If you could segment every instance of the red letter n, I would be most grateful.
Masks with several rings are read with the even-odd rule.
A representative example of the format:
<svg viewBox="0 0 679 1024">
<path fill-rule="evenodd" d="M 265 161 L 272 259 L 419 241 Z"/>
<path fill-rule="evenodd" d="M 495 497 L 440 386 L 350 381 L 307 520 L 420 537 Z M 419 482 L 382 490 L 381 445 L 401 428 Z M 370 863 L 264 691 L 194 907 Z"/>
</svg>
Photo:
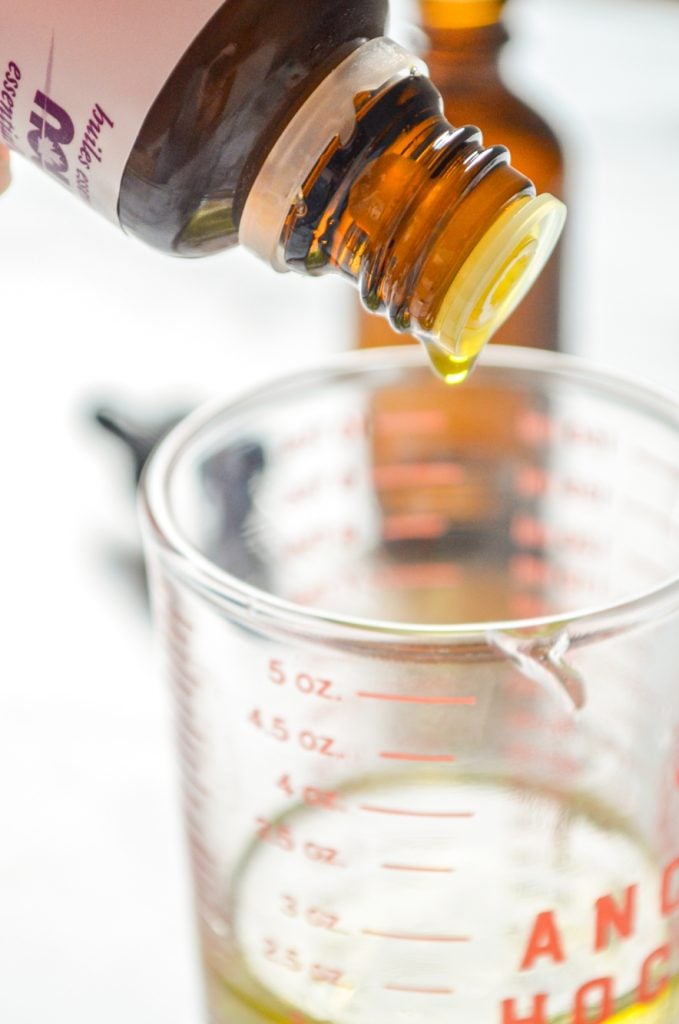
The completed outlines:
<svg viewBox="0 0 679 1024">
<path fill-rule="evenodd" d="M 612 939 L 611 931 L 621 938 L 629 938 L 633 933 L 635 925 L 638 886 L 634 885 L 626 890 L 623 906 L 618 905 L 613 896 L 609 895 L 596 901 L 596 930 L 595 951 L 597 952 L 607 949 Z"/>
</svg>

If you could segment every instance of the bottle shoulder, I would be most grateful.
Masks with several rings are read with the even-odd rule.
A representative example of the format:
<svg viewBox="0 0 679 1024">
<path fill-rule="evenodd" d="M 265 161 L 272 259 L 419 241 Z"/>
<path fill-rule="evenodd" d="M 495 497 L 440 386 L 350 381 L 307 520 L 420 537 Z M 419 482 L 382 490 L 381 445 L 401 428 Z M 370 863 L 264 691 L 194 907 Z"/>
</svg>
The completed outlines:
<svg viewBox="0 0 679 1024">
<path fill-rule="evenodd" d="M 503 55 L 510 39 L 504 24 L 499 22 L 480 28 L 453 31 L 429 30 L 430 46 L 424 57 L 429 67 L 432 78 L 444 97 L 447 115 L 454 124 L 466 120 L 468 111 L 472 123 L 478 124 L 486 135 L 493 134 L 492 144 L 501 144 L 506 140 L 506 132 L 516 132 L 533 139 L 534 144 L 544 151 L 550 150 L 555 159 L 562 159 L 561 144 L 556 129 L 539 109 L 539 98 L 528 97 L 515 89 L 507 79 L 503 69 Z"/>
<path fill-rule="evenodd" d="M 509 89 L 495 74 L 482 77 L 477 75 L 468 78 L 447 76 L 442 80 L 438 74 L 436 65 L 429 61 L 433 79 L 443 97 L 446 116 L 454 125 L 477 124 L 482 131 L 486 145 L 503 145 L 510 150 L 514 164 L 522 168 L 539 189 L 563 197 L 564 151 L 556 130 L 540 112 Z"/>
<path fill-rule="evenodd" d="M 505 100 L 505 109 L 511 117 L 513 122 L 521 126 L 524 131 L 529 132 L 539 139 L 546 148 L 550 148 L 562 158 L 563 154 L 562 143 L 555 126 L 548 120 L 546 115 L 511 88 L 503 81 L 503 96 Z"/>
<path fill-rule="evenodd" d="M 481 65 L 467 68 L 463 65 L 455 67 L 433 55 L 424 55 L 433 81 L 441 93 L 448 114 L 469 109 L 482 111 L 488 123 L 500 125 L 515 125 L 525 132 L 529 132 L 559 150 L 561 146 L 556 129 L 530 100 L 513 89 L 505 80 L 496 66 L 485 67 Z"/>
</svg>

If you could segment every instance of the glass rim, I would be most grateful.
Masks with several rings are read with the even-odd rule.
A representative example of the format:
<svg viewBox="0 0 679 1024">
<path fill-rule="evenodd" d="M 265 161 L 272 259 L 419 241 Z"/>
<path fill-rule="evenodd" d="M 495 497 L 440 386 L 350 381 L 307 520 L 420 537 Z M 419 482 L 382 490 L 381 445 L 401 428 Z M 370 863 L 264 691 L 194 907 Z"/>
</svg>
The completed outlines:
<svg viewBox="0 0 679 1024">
<path fill-rule="evenodd" d="M 145 468 L 139 488 L 140 517 L 147 550 L 156 553 L 174 576 L 232 612 L 239 618 L 272 630 L 366 644 L 391 644 L 486 647 L 488 635 L 505 633 L 519 639 L 568 632 L 573 645 L 600 637 L 618 635 L 679 610 L 679 568 L 656 586 L 631 593 L 629 597 L 565 612 L 541 616 L 462 623 L 423 624 L 349 616 L 283 599 L 245 582 L 214 564 L 185 537 L 175 519 L 170 502 L 170 484 L 174 468 L 206 430 L 266 403 L 298 391 L 303 393 L 329 379 L 367 378 L 370 373 L 394 373 L 427 368 L 419 346 L 400 346 L 351 351 L 326 359 L 314 367 L 286 372 L 228 398 L 207 402 L 175 426 L 154 451 Z M 535 378 L 550 377 L 579 384 L 667 424 L 679 434 L 679 397 L 656 385 L 604 367 L 579 357 L 536 349 L 488 345 L 479 362 L 479 369 L 520 371 Z"/>
</svg>

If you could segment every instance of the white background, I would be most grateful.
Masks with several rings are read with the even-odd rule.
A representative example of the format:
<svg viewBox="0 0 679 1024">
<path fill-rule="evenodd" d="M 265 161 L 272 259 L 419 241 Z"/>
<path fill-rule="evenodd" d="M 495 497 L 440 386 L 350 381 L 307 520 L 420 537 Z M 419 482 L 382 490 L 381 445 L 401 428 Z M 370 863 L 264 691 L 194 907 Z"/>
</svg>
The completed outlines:
<svg viewBox="0 0 679 1024">
<path fill-rule="evenodd" d="M 122 397 L 144 410 L 233 391 L 276 370 L 307 363 L 352 343 L 352 301 L 343 283 L 279 278 L 242 254 L 190 263 L 162 258 L 117 233 L 32 168 L 15 160 L 15 184 L 0 204 L 0 278 L 2 501 L 2 661 L 0 671 L 0 1021 L 4 1024 L 197 1024 L 202 1020 L 167 695 L 153 664 L 145 610 L 124 570 L 115 568 L 115 552 L 135 551 L 135 520 L 124 453 L 89 426 L 87 412 L 98 399 Z M 639 373 L 679 394 L 679 8 L 677 0 L 515 0 L 511 19 L 516 39 L 507 57 L 507 74 L 557 124 L 570 152 L 571 229 L 568 290 L 568 348 L 606 364 Z"/>
</svg>

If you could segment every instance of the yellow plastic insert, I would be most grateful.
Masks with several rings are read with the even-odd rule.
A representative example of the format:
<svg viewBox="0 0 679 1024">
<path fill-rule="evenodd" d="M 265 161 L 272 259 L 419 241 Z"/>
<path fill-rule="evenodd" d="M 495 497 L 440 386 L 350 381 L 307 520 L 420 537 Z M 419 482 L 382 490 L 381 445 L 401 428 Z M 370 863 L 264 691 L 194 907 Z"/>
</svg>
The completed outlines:
<svg viewBox="0 0 679 1024">
<path fill-rule="evenodd" d="M 506 207 L 471 253 L 454 279 L 440 310 L 427 344 L 429 356 L 436 371 L 448 383 L 458 383 L 467 377 L 482 349 L 527 294 L 547 262 L 561 234 L 566 218 L 566 207 L 552 195 L 545 194 L 537 197 L 521 197 Z"/>
</svg>

